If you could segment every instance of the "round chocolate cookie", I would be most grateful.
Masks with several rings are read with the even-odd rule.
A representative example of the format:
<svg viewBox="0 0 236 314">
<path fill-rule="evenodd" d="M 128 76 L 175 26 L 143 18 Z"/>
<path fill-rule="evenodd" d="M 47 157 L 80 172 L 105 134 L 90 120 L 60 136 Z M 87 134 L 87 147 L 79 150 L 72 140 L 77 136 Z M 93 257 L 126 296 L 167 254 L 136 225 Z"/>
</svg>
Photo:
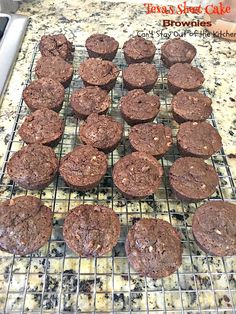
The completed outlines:
<svg viewBox="0 0 236 314">
<path fill-rule="evenodd" d="M 42 56 L 37 62 L 35 70 L 36 76 L 39 78 L 50 78 L 56 81 L 58 81 L 66 88 L 69 86 L 73 75 L 73 67 L 72 65 L 68 63 L 60 57 L 56 57 L 52 56 L 46 57 Z"/>
<path fill-rule="evenodd" d="M 136 36 L 129 39 L 129 40 L 125 42 L 123 48 L 125 60 L 126 60 L 127 64 L 138 63 L 146 62 L 147 63 L 151 63 L 154 57 L 156 50 L 156 48 L 152 41 L 151 41 L 139 36 Z"/>
<path fill-rule="evenodd" d="M 0 203 L 0 249 L 10 253 L 24 256 L 33 252 L 44 246 L 51 236 L 52 228 L 52 214 L 51 209 L 43 205 L 40 199 L 32 196 L 21 196 Z"/>
<path fill-rule="evenodd" d="M 131 265 L 139 274 L 156 279 L 168 276 L 175 272 L 182 264 L 182 248 L 180 236 L 177 231 L 169 222 L 159 219 L 151 219 L 143 218 L 134 224 L 129 231 L 126 239 L 125 248 L 127 257 Z"/>
<path fill-rule="evenodd" d="M 161 46 L 161 58 L 164 63 L 167 67 L 171 67 L 173 65 L 177 63 L 191 63 L 194 58 L 196 55 L 196 48 L 191 44 L 190 43 L 179 38 L 175 38 L 167 41 Z"/>
<path fill-rule="evenodd" d="M 212 102 L 211 98 L 208 97 L 198 92 L 187 92 L 182 90 L 174 96 L 171 103 L 173 116 L 175 120 L 178 124 L 188 121 L 203 121 L 207 119 L 211 115 L 212 111 L 212 107 L 211 106 Z"/>
<path fill-rule="evenodd" d="M 20 128 L 18 132 L 22 140 L 28 144 L 34 144 L 34 143 L 47 145 L 54 146 L 58 144 L 63 134 L 64 130 L 64 122 L 57 113 L 51 110 L 44 108 L 46 109 L 41 109 L 34 112 L 26 117 Z"/>
<path fill-rule="evenodd" d="M 63 235 L 66 242 L 70 249 L 80 256 L 89 258 L 101 256 L 111 251 L 114 246 L 116 245 L 120 235 L 120 225 L 119 218 L 112 209 L 101 205 L 80 205 L 69 212 L 66 217 L 63 228 Z"/>
<path fill-rule="evenodd" d="M 214 193 L 219 182 L 219 179 L 217 174 L 213 167 L 205 163 L 202 159 L 198 158 L 190 157 L 184 157 L 176 160 L 171 167 L 169 173 L 169 180 L 170 186 L 176 197 L 184 201 L 189 202 L 196 202 L 204 199 L 210 197 Z"/>
<path fill-rule="evenodd" d="M 197 67 L 193 67 L 193 66 L 187 63 L 177 63 L 170 67 L 167 77 L 167 81 L 169 90 L 172 94 L 176 94 L 178 92 L 182 89 L 186 91 L 195 91 L 199 89 L 202 85 L 205 79 L 201 71 Z"/>
<path fill-rule="evenodd" d="M 140 63 L 136 64 L 131 64 L 126 68 L 123 71 L 123 77 L 124 87 L 129 90 L 138 89 L 142 89 L 146 92 L 148 92 L 152 90 L 155 85 L 156 82 L 158 77 L 158 72 L 154 64 L 144 63 Z"/>
<path fill-rule="evenodd" d="M 146 124 L 141 124 L 133 126 L 129 134 L 129 139 L 131 146 L 134 150 L 147 153 L 159 158 L 163 157 L 165 153 L 169 150 L 172 144 L 172 132 L 170 128 L 161 124 L 151 123 L 144 123 Z"/>
<path fill-rule="evenodd" d="M 80 119 L 86 119 L 90 114 L 95 113 L 102 114 L 106 113 L 108 109 L 111 104 L 111 99 L 105 90 L 103 90 L 100 88 L 96 86 L 87 86 L 89 87 L 82 88 L 73 92 L 71 99 L 71 106 L 76 117 Z"/>
<path fill-rule="evenodd" d="M 122 97 L 119 104 L 122 116 L 129 125 L 133 125 L 141 123 L 150 122 L 154 120 L 158 113 L 160 108 L 160 103 L 159 96 L 146 94 L 142 89 L 134 89 L 136 90 L 129 91 L 126 95 Z"/>
<path fill-rule="evenodd" d="M 222 146 L 222 142 L 221 137 L 215 128 L 206 122 L 186 122 L 181 124 L 178 131 L 177 136 L 177 145 L 181 155 L 186 156 L 201 157 L 199 158 L 207 159 L 220 150 Z"/>
<path fill-rule="evenodd" d="M 197 243 L 201 249 L 208 253 L 218 256 L 229 256 L 236 255 L 236 205 L 232 203 L 221 201 L 210 201 L 199 207 L 196 211 L 193 217 L 192 225 L 192 229 L 194 237 Z"/>
<path fill-rule="evenodd" d="M 40 109 L 47 108 L 58 112 L 61 110 L 64 99 L 65 93 L 65 89 L 61 83 L 50 78 L 45 77 L 38 80 L 33 81 L 24 89 L 23 93 L 23 97 L 24 101 L 31 111 L 34 111 Z"/>
<path fill-rule="evenodd" d="M 111 61 L 115 58 L 119 45 L 119 44 L 114 38 L 104 34 L 94 34 L 87 38 L 85 45 L 87 51 L 90 58 L 100 58 L 104 60 L 108 60 Z"/>
<path fill-rule="evenodd" d="M 39 49 L 42 55 L 47 57 L 50 56 L 58 56 L 67 61 L 69 61 L 73 59 L 73 57 L 72 53 L 74 49 L 71 42 L 67 40 L 67 38 L 62 34 L 59 34 L 55 35 L 46 35 L 42 36 L 42 37 L 39 44 Z"/>
<path fill-rule="evenodd" d="M 93 113 L 88 117 L 86 121 L 82 123 L 79 129 L 79 135 L 82 142 L 92 146 L 107 153 L 112 152 L 118 145 L 122 137 L 123 131 L 123 127 L 121 123 L 117 122 L 114 118 L 110 116 L 100 115 Z"/>
<path fill-rule="evenodd" d="M 62 177 L 67 184 L 68 185 L 73 188 L 80 191 L 89 190 L 97 186 L 100 182 L 104 176 L 107 170 L 108 165 L 106 155 L 102 152 L 91 146 L 87 145 L 80 145 L 72 151 L 64 156 L 61 161 L 59 170 Z"/>
<path fill-rule="evenodd" d="M 113 62 L 96 58 L 89 58 L 80 64 L 79 70 L 79 74 L 85 86 L 89 86 L 90 85 L 94 86 L 98 86 L 101 88 L 109 91 L 113 89 L 120 71 L 119 70 L 118 68 Z"/>
<path fill-rule="evenodd" d="M 10 159 L 7 166 L 7 172 L 11 179 L 20 186 L 26 189 L 33 190 L 39 190 L 43 189 L 49 185 L 53 180 L 57 172 L 58 168 L 58 161 L 54 152 L 52 148 L 43 145 L 37 144 L 31 144 L 24 147 L 15 153 L 13 155 Z"/>
<path fill-rule="evenodd" d="M 148 154 L 140 152 L 134 152 L 127 155 L 120 159 L 115 165 L 113 171 L 113 181 L 116 186 L 126 198 L 132 198 L 141 199 L 146 197 L 156 192 L 159 187 L 160 186 L 163 174 L 163 170 L 159 162 L 152 156 Z"/>
</svg>

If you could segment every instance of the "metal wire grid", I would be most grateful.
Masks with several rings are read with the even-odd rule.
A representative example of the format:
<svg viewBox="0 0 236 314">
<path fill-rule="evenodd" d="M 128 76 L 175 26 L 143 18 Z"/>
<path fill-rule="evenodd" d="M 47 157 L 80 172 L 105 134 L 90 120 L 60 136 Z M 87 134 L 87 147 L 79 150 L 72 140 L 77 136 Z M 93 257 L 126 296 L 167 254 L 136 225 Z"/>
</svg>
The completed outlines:
<svg viewBox="0 0 236 314">
<path fill-rule="evenodd" d="M 41 198 L 46 205 L 52 208 L 54 216 L 54 226 L 52 235 L 47 245 L 31 255 L 20 257 L 0 251 L 0 313 L 161 313 L 236 313 L 236 262 L 234 257 L 221 258 L 209 256 L 198 248 L 191 233 L 191 220 L 197 206 L 201 204 L 185 204 L 173 198 L 168 182 L 168 170 L 175 159 L 179 157 L 178 150 L 174 147 L 160 160 L 165 172 L 163 184 L 157 193 L 144 200 L 127 200 L 121 196 L 113 185 L 111 174 L 113 166 L 118 159 L 130 152 L 130 148 L 127 138 L 129 127 L 120 118 L 118 104 L 120 97 L 125 93 L 120 76 L 114 90 L 111 92 L 112 104 L 109 113 L 124 124 L 124 137 L 117 150 L 108 155 L 109 161 L 109 169 L 102 183 L 90 192 L 76 192 L 66 186 L 59 176 L 55 180 L 49 187 L 42 191 L 35 192 L 23 190 L 12 182 L 6 174 L 6 164 L 12 154 L 24 145 L 18 136 L 17 131 L 28 110 L 22 99 L 18 106 L 12 134 L 10 138 L 2 170 L 0 190 L 0 199 L 4 200 L 20 195 L 34 195 Z M 124 243 L 128 229 L 139 217 L 153 217 L 165 219 L 178 229 L 182 237 L 183 250 L 183 264 L 176 273 L 169 277 L 155 281 L 149 278 L 142 278 L 130 267 L 125 256 Z M 100 204 L 107 204 L 118 214 L 122 225 L 121 237 L 113 251 L 102 257 L 91 259 L 79 258 L 68 249 L 63 241 L 62 232 L 63 219 L 69 210 L 81 203 Z M 66 91 L 65 100 L 61 114 L 64 118 L 66 126 L 63 138 L 55 150 L 59 159 L 79 143 L 77 137 L 79 123 L 72 115 L 69 103 L 72 91 L 83 86 L 76 72 L 71 85 Z M 223 149 L 209 160 L 219 174 L 220 184 L 216 192 L 210 199 L 236 201 L 236 190 L 228 163 Z M 170 107 L 171 96 L 168 92 L 166 82 L 167 71 L 156 56 L 155 62 L 160 73 L 159 78 L 153 92 L 160 95 L 161 103 L 161 110 L 156 121 L 171 126 L 174 136 L 177 131 L 177 124 L 173 122 Z M 82 46 L 76 46 L 74 65 L 76 71 L 81 61 L 88 56 Z M 39 54 L 36 46 L 33 59 L 29 69 L 29 79 L 26 84 L 34 79 L 34 68 Z M 118 51 L 115 62 L 121 69 L 124 65 L 122 52 Z M 216 128 L 216 122 L 213 115 L 208 121 Z"/>
</svg>

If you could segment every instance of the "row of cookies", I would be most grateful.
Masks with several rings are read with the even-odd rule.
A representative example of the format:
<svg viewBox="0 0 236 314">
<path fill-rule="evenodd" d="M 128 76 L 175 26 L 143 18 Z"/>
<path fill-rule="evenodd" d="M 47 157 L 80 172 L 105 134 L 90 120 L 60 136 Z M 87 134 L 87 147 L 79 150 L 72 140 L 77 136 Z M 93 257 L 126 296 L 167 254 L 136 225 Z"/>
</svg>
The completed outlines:
<svg viewBox="0 0 236 314">
<path fill-rule="evenodd" d="M 156 279 L 169 276 L 179 268 L 182 262 L 182 249 L 180 234 L 170 223 L 161 219 L 141 218 L 130 228 L 125 243 L 125 249 L 127 257 L 135 271 L 142 275 Z M 50 238 L 53 226 L 52 221 L 52 211 L 37 198 L 32 196 L 21 196 L 10 200 L 0 203 L 0 224 L 1 228 L 0 249 L 15 254 L 23 256 L 34 252 L 42 247 Z M 66 216 L 63 227 L 63 234 L 65 242 L 73 252 L 79 256 L 88 258 L 97 257 L 108 254 L 119 240 L 121 228 L 119 218 L 111 208 L 101 205 L 80 205 L 72 209 Z M 213 201 L 205 204 L 198 208 L 193 216 L 192 229 L 193 235 L 200 248 L 206 252 L 218 256 L 230 256 L 236 254 L 235 235 L 236 205 L 221 201 Z"/>
</svg>

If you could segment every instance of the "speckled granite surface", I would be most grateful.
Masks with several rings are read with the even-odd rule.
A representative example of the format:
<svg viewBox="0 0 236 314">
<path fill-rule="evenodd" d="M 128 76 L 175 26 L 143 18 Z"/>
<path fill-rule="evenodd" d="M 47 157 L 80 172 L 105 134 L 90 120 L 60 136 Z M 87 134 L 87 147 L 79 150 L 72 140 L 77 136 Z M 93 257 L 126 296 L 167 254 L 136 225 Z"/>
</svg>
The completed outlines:
<svg viewBox="0 0 236 314">
<path fill-rule="evenodd" d="M 216 313 L 221 310 L 225 313 L 234 313 L 236 302 L 236 272 L 235 258 L 223 258 L 209 257 L 198 248 L 191 233 L 191 221 L 195 208 L 195 204 L 187 205 L 173 199 L 169 188 L 166 182 L 153 198 L 140 202 L 130 202 L 123 199 L 118 192 L 106 187 L 111 185 L 110 172 L 102 184 L 99 192 L 95 190 L 85 194 L 70 191 L 60 179 L 53 184 L 42 193 L 31 193 L 41 197 L 46 204 L 54 209 L 54 230 L 50 244 L 28 257 L 17 257 L 0 251 L 0 313 L 131 313 L 166 313 Z M 104 32 L 117 38 L 121 46 L 126 39 L 138 31 L 161 31 L 161 23 L 156 15 L 147 16 L 142 5 L 119 3 L 80 1 L 74 0 L 58 1 L 54 0 L 32 1 L 27 0 L 17 12 L 31 16 L 31 21 L 0 112 L 0 153 L 2 157 L 6 149 L 24 83 L 28 76 L 28 69 L 32 59 L 34 47 L 43 34 L 62 32 L 77 45 L 84 43 L 89 34 L 96 32 Z M 155 281 L 141 278 L 128 266 L 124 251 L 124 240 L 128 224 L 132 224 L 139 216 L 157 217 L 171 221 L 181 234 L 184 248 L 183 263 L 178 272 L 167 278 Z M 235 71 L 236 43 L 225 42 L 215 38 L 188 38 L 198 49 L 198 63 L 204 73 L 206 80 L 204 84 L 205 90 L 213 99 L 214 112 L 220 133 L 223 138 L 224 146 L 232 171 L 236 178 L 236 112 Z M 112 207 L 118 213 L 123 227 L 120 241 L 113 251 L 102 258 L 95 260 L 79 259 L 64 245 L 61 229 L 65 213 L 80 202 L 93 203 L 93 198 Z M 215 156 L 214 161 L 220 177 L 221 187 L 212 197 L 217 199 L 222 195 L 226 198 L 233 198 L 232 191 L 222 156 Z M 74 137 L 75 119 L 68 114 L 65 142 L 71 145 L 67 149 L 74 145 Z M 9 197 L 13 191 L 14 195 L 24 194 L 24 190 L 15 187 L 12 191 L 11 182 L 5 177 L 6 188 L 1 189 L 1 197 Z M 154 40 L 158 47 L 165 39 L 159 39 L 156 33 Z M 108 162 L 114 162 L 122 152 L 118 151 Z M 163 161 L 166 170 L 172 156 Z M 119 101 L 119 94 L 114 92 L 114 104 Z M 12 149 L 19 149 L 16 142 Z M 61 145 L 55 150 L 59 154 Z M 9 295 L 6 303 L 6 291 Z M 26 112 L 25 105 L 22 112 Z M 120 149 L 126 146 L 125 142 Z M 181 18 L 185 20 L 189 17 Z"/>
</svg>

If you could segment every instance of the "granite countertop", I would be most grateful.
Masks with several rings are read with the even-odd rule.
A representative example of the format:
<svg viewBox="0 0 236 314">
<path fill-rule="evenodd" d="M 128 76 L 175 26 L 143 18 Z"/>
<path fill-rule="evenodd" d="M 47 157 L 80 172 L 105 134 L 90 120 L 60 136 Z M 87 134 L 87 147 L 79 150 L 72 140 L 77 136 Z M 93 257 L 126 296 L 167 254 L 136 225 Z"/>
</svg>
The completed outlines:
<svg viewBox="0 0 236 314">
<path fill-rule="evenodd" d="M 47 247 L 25 258 L 15 257 L 13 261 L 10 254 L 1 253 L 0 260 L 1 269 L 0 276 L 0 313 L 21 313 L 22 302 L 25 302 L 25 313 L 35 310 L 31 313 L 73 313 L 75 301 L 80 304 L 79 312 L 89 313 L 95 303 L 94 290 L 98 291 L 96 298 L 97 314 L 106 310 L 117 313 L 129 312 L 130 307 L 135 314 L 146 309 L 147 304 L 145 292 L 148 288 L 149 308 L 154 313 L 161 309 L 173 310 L 173 313 L 182 313 L 181 308 L 199 313 L 204 310 L 226 307 L 232 310 L 232 303 L 236 304 L 236 297 L 229 292 L 228 286 L 236 291 L 236 275 L 226 273 L 235 271 L 235 263 L 233 259 L 208 258 L 190 242 L 188 232 L 184 233 L 185 227 L 191 225 L 191 217 L 195 209 L 194 205 L 183 207 L 180 202 L 173 202 L 173 218 L 172 223 L 183 231 L 183 239 L 187 238 L 183 262 L 180 273 L 159 281 L 147 280 L 133 274 L 128 281 L 128 268 L 121 242 L 114 250 L 115 260 L 109 256 L 96 261 L 84 259 L 75 259 L 71 252 L 67 252 L 63 244 L 51 243 L 48 258 L 44 258 Z M 97 32 L 106 33 L 116 38 L 122 47 L 123 42 L 139 31 L 146 33 L 153 30 L 155 43 L 158 47 L 167 39 L 158 37 L 157 32 L 162 29 L 159 15 L 146 15 L 142 4 L 130 4 L 119 2 L 82 1 L 74 0 L 59 1 L 55 0 L 25 0 L 17 13 L 29 16 L 31 20 L 3 102 L 0 109 L 0 165 L 2 164 L 25 82 L 28 78 L 28 73 L 35 47 L 42 35 L 52 33 L 63 33 L 76 45 L 83 45 L 90 34 Z M 234 179 L 236 179 L 236 105 L 235 71 L 236 42 L 224 41 L 211 36 L 206 38 L 192 37 L 188 35 L 186 39 L 192 42 L 198 49 L 197 61 L 205 77 L 204 89 L 213 100 L 213 108 L 218 128 L 223 140 L 224 149 Z M 127 211 L 136 214 L 136 204 L 125 203 L 115 195 L 113 202 L 125 224 Z M 68 209 L 67 204 L 60 202 L 54 205 L 58 216 L 55 217 L 53 239 L 62 240 L 57 232 L 62 223 L 61 214 Z M 11 298 L 6 307 L 8 311 L 3 311 L 5 302 L 4 294 L 8 286 L 12 289 Z M 147 201 L 142 209 L 148 213 L 153 212 L 153 205 Z M 77 203 L 80 194 L 71 194 L 71 208 Z M 111 195 L 98 195 L 107 203 L 111 202 Z M 167 204 L 158 204 L 160 211 L 166 212 Z M 15 273 L 9 286 L 9 270 Z M 98 274 L 95 279 L 87 274 L 94 274 L 95 265 Z M 182 16 L 177 19 L 190 20 L 191 16 Z M 62 200 L 66 192 L 62 191 L 58 198 Z M 58 295 L 60 295 L 63 304 L 58 304 Z M 220 291 L 212 293 L 212 286 Z M 43 304 L 44 312 L 38 311 Z M 62 258 L 66 251 L 68 259 Z M 119 292 L 111 294 L 113 288 Z M 169 30 L 164 28 L 164 33 L 168 34 Z M 83 275 L 78 276 L 78 268 Z M 20 290 L 24 297 L 18 296 Z M 80 290 L 80 297 L 75 293 Z M 123 275 L 116 275 L 113 282 L 114 273 Z M 43 274 L 47 271 L 46 280 Z M 133 220 L 131 213 L 129 222 Z M 170 30 L 180 30 L 178 27 Z M 195 270 L 196 275 L 192 275 Z"/>
</svg>

